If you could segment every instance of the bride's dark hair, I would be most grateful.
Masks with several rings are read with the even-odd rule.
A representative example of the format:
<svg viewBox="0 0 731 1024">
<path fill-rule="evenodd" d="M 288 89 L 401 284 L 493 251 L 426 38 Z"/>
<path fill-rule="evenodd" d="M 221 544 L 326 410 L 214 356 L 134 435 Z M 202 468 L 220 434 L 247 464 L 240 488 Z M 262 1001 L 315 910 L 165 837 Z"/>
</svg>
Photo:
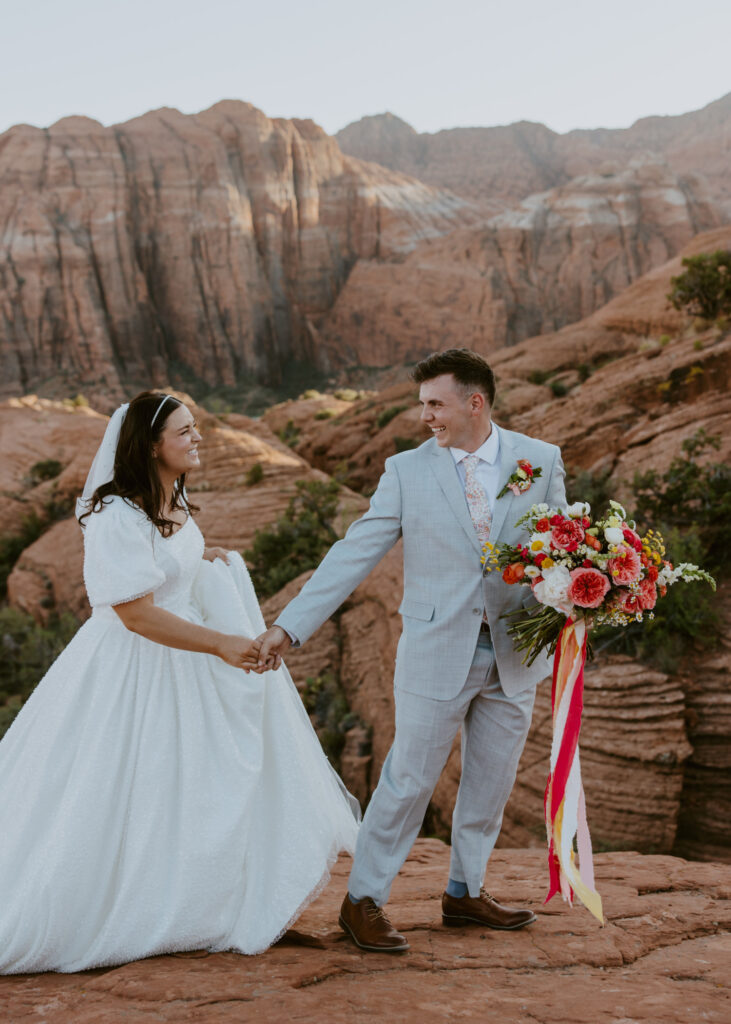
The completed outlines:
<svg viewBox="0 0 731 1024">
<path fill-rule="evenodd" d="M 160 440 L 166 421 L 173 411 L 184 403 L 169 395 L 163 406 L 160 405 L 165 395 L 147 391 L 139 394 L 130 402 L 119 434 L 114 463 L 114 474 L 112 480 L 98 487 L 89 500 L 87 509 L 78 519 L 83 528 L 86 516 L 103 509 L 107 496 L 118 495 L 139 505 L 164 536 L 169 536 L 178 524 L 162 514 L 165 499 L 152 446 Z M 181 509 L 192 516 L 199 508 L 188 501 L 184 490 L 186 473 L 184 473 L 176 479 L 170 510 Z"/>
</svg>

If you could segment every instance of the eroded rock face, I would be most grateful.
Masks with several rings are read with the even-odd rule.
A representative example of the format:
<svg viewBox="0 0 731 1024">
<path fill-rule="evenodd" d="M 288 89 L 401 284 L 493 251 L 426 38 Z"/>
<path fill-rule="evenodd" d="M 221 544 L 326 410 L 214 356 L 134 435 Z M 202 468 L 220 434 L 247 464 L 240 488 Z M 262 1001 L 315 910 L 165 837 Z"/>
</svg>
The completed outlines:
<svg viewBox="0 0 731 1024">
<path fill-rule="evenodd" d="M 336 142 L 311 121 L 270 120 L 249 104 L 226 100 L 195 116 L 165 108 L 108 129 L 88 118 L 66 118 L 45 130 L 19 125 L 0 136 L 0 210 L 5 256 L 0 271 L 0 306 L 3 316 L 0 396 L 21 393 L 43 383 L 44 393 L 62 395 L 81 389 L 100 407 L 128 391 L 172 380 L 232 386 L 243 378 L 277 384 L 291 360 L 317 361 L 314 321 L 329 309 L 357 258 L 383 258 L 408 251 L 417 241 L 475 220 L 476 206 L 396 173 L 343 156 Z"/>
<path fill-rule="evenodd" d="M 344 152 L 414 176 L 437 187 L 444 187 L 464 196 L 485 197 L 511 203 L 530 194 L 563 184 L 569 179 L 582 174 L 617 171 L 634 158 L 651 153 L 663 158 L 678 175 L 702 170 L 717 197 L 723 201 L 731 197 L 728 175 L 728 132 L 731 121 L 731 93 L 701 109 L 678 116 L 642 118 L 626 129 L 588 129 L 559 134 L 541 124 L 522 121 L 507 126 L 454 128 L 432 133 L 419 133 L 393 113 L 365 117 L 338 132 L 335 137 Z"/>
<path fill-rule="evenodd" d="M 447 1020 L 484 1021 L 487 1016 L 508 1024 L 565 1024 L 614 1024 L 638 1020 L 652 1024 L 720 1024 L 728 1018 L 722 989 L 727 976 L 730 875 L 728 867 L 632 853 L 607 853 L 596 856 L 597 885 L 603 897 L 607 923 L 603 929 L 580 905 L 569 909 L 556 898 L 545 907 L 546 867 L 542 851 L 498 850 L 491 861 L 488 886 L 499 901 L 536 910 L 537 923 L 517 932 L 498 932 L 478 927 L 446 928 L 441 924 L 439 902 L 448 873 L 449 849 L 437 840 L 419 840 L 394 885 L 387 912 L 408 939 L 412 949 L 402 956 L 359 952 L 337 926 L 338 910 L 346 889 L 350 858 L 340 858 L 328 889 L 303 914 L 281 943 L 258 957 L 202 952 L 152 958 L 113 968 L 72 975 L 29 975 L 0 978 L 0 988 L 7 1018 L 17 1024 L 44 1019 L 55 1024 L 115 1024 L 125 1017 L 182 1024 L 205 1021 L 226 1024 L 252 1019 L 269 1024 L 290 1020 L 350 1024 L 368 1019 L 440 1024 Z"/>
<path fill-rule="evenodd" d="M 464 346 L 486 355 L 535 335 L 547 333 L 589 316 L 639 277 L 673 257 L 699 232 L 722 225 L 723 219 L 702 181 L 682 183 L 667 167 L 640 162 L 616 174 L 584 176 L 542 194 L 531 195 L 523 203 L 491 219 L 486 226 L 455 231 L 444 237 L 419 244 L 402 262 L 359 259 L 333 307 L 317 326 L 333 366 L 363 365 L 385 367 L 416 361 L 433 351 Z"/>
</svg>

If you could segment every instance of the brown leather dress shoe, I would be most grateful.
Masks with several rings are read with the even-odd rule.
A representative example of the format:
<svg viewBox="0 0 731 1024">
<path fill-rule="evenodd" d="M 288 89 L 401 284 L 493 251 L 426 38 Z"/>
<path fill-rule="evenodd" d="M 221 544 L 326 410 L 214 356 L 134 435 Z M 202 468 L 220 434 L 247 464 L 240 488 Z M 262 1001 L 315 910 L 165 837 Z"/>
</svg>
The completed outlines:
<svg viewBox="0 0 731 1024">
<path fill-rule="evenodd" d="M 353 903 L 346 893 L 339 917 L 339 925 L 353 940 L 358 947 L 366 951 L 381 952 L 401 952 L 409 949 L 409 945 L 405 938 L 393 928 L 382 909 L 369 896 Z"/>
<path fill-rule="evenodd" d="M 461 898 L 454 897 L 445 892 L 442 897 L 442 920 L 446 926 L 457 926 L 474 923 L 500 930 L 514 930 L 534 922 L 537 918 L 532 911 L 507 907 L 500 904 L 482 888 L 479 897 L 473 898 L 468 895 Z"/>
</svg>

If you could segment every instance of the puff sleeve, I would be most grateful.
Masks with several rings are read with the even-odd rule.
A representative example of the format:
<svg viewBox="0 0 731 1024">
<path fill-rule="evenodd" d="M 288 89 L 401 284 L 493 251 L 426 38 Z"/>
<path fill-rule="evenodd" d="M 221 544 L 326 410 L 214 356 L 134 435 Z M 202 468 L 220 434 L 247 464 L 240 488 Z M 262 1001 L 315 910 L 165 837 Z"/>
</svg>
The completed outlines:
<svg viewBox="0 0 731 1024">
<path fill-rule="evenodd" d="M 165 581 L 165 574 L 155 562 L 153 546 L 153 527 L 142 511 L 124 501 L 121 497 L 115 495 L 101 511 L 92 513 L 85 521 L 84 540 L 84 580 L 91 607 L 120 604 L 134 600 L 154 591 Z"/>
</svg>

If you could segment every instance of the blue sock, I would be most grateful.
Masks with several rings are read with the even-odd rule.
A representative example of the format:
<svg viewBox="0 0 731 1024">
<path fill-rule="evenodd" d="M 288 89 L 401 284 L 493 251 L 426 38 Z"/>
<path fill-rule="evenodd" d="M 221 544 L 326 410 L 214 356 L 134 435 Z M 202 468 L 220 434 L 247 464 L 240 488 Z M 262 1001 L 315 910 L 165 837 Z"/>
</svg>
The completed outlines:
<svg viewBox="0 0 731 1024">
<path fill-rule="evenodd" d="M 468 888 L 466 883 L 454 880 L 450 877 L 446 889 L 446 893 L 451 896 L 458 899 L 468 895 Z"/>
<path fill-rule="evenodd" d="M 355 905 L 357 905 L 360 901 L 361 900 L 355 899 L 348 891 L 348 897 L 351 903 Z"/>
</svg>

